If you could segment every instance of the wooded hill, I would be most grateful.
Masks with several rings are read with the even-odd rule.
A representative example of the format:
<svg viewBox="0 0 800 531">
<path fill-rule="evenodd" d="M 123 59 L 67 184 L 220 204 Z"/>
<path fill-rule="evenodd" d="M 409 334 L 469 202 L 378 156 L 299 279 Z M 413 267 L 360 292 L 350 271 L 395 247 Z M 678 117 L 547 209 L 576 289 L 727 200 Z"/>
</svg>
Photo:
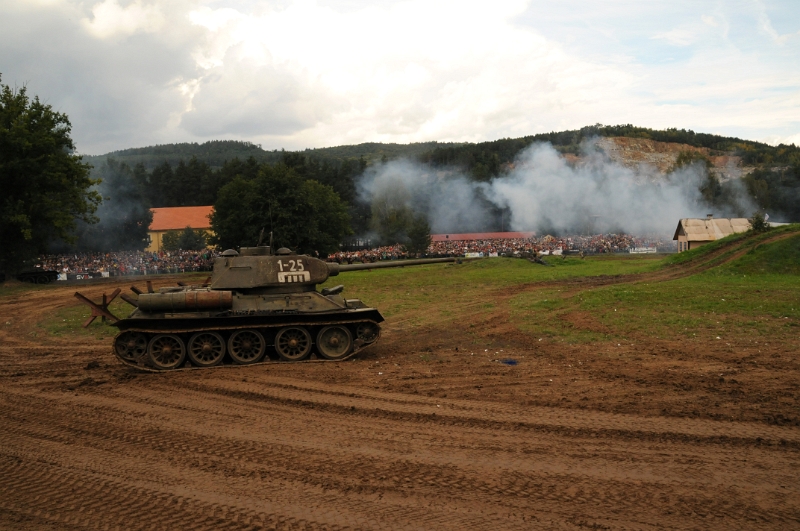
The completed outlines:
<svg viewBox="0 0 800 531">
<path fill-rule="evenodd" d="M 110 212 L 117 216 L 119 226 L 147 226 L 149 222 L 142 213 L 153 207 L 205 205 L 213 204 L 222 216 L 220 205 L 227 204 L 232 217 L 247 214 L 248 223 L 240 220 L 229 225 L 239 227 L 247 225 L 250 239 L 257 238 L 260 228 L 273 223 L 262 220 L 285 210 L 309 212 L 334 208 L 348 218 L 339 232 L 359 235 L 381 231 L 374 215 L 374 205 L 364 203 L 357 195 L 357 180 L 370 165 L 401 158 L 408 158 L 429 166 L 454 168 L 476 181 L 488 181 L 504 174 L 522 151 L 535 142 L 548 142 L 572 161 L 577 161 L 584 141 L 594 137 L 608 138 L 607 147 L 626 145 L 626 155 L 654 155 L 647 150 L 660 149 L 661 173 L 668 173 L 685 164 L 705 164 L 708 178 L 698 188 L 707 204 L 718 212 L 732 212 L 733 199 L 745 189 L 757 205 L 778 220 L 800 221 L 800 148 L 793 145 L 771 146 L 763 143 L 678 129 L 655 130 L 628 125 L 614 126 L 594 125 L 575 130 L 549 133 L 477 143 L 439 143 L 391 144 L 371 143 L 295 151 L 267 151 L 252 143 L 236 141 L 174 144 L 124 150 L 85 159 L 94 166 L 93 176 L 104 180 L 101 191 Z M 105 216 L 98 212 L 102 223 L 87 229 L 87 242 L 106 241 L 93 234 L 132 235 L 135 231 L 108 229 Z M 398 225 L 386 234 L 402 234 L 414 219 L 408 211 L 387 217 L 386 225 Z M 742 175 L 734 178 L 720 178 L 714 165 L 721 160 L 727 165 L 734 157 Z M 248 207 L 243 205 L 256 190 L 270 190 L 270 204 Z M 141 236 L 129 242 L 86 244 L 86 248 L 108 248 L 140 245 Z M 490 221 L 486 231 L 499 230 L 507 214 L 495 208 L 496 223 Z M 303 197 L 287 188 L 290 182 L 295 191 L 304 185 L 308 189 Z M 333 194 L 323 201 L 324 190 L 313 188 L 317 183 Z M 310 232 L 326 232 L 330 220 Z M 617 162 L 635 167 L 636 161 L 622 160 Z M 314 243 L 313 249 L 324 249 L 330 245 Z M 296 229 L 300 221 L 294 220 L 286 225 Z M 753 212 L 736 212 L 736 216 L 751 216 Z"/>
<path fill-rule="evenodd" d="M 97 166 L 110 158 L 133 167 L 140 163 L 149 171 L 166 162 L 175 167 L 182 160 L 186 162 L 193 158 L 208 165 L 213 169 L 220 169 L 226 161 L 237 159 L 244 161 L 252 157 L 257 162 L 274 164 L 281 161 L 285 153 L 296 153 L 316 160 L 333 162 L 362 158 L 368 163 L 383 160 L 391 160 L 404 157 L 418 157 L 431 152 L 438 148 L 462 146 L 466 144 L 430 142 L 405 144 L 385 143 L 366 143 L 323 148 L 306 149 L 301 151 L 265 150 L 258 145 L 248 142 L 228 140 L 220 140 L 201 143 L 191 143 L 169 144 L 120 150 L 97 156 L 83 156 L 86 161 Z"/>
<path fill-rule="evenodd" d="M 252 157 L 255 161 L 273 164 L 280 162 L 286 153 L 301 154 L 307 158 L 331 163 L 363 158 L 367 164 L 382 160 L 391 160 L 405 157 L 436 165 L 452 165 L 468 171 L 476 178 L 483 180 L 499 174 L 502 165 L 513 161 L 518 153 L 535 142 L 548 142 L 563 153 L 577 154 L 583 141 L 593 137 L 617 137 L 640 138 L 707 148 L 717 155 L 728 154 L 741 157 L 744 165 L 780 165 L 784 166 L 800 164 L 800 148 L 793 145 L 772 146 L 765 143 L 679 129 L 656 130 L 628 125 L 608 126 L 598 124 L 575 130 L 545 133 L 516 138 L 508 138 L 478 143 L 454 143 L 430 142 L 403 144 L 366 143 L 296 151 L 266 150 L 250 142 L 223 140 L 195 143 L 168 144 L 121 150 L 97 156 L 84 156 L 84 160 L 96 166 L 110 158 L 133 167 L 141 163 L 148 172 L 167 161 L 173 168 L 182 160 L 187 163 L 193 157 L 214 169 L 220 169 L 226 161 L 237 159 L 243 161 Z"/>
</svg>

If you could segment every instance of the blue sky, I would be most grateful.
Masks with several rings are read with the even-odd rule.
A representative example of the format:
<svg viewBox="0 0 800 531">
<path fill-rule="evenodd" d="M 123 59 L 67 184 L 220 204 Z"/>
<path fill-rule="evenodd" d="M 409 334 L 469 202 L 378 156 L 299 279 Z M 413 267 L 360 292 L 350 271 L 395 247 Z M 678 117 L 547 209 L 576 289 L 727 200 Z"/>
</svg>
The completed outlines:
<svg viewBox="0 0 800 531">
<path fill-rule="evenodd" d="M 497 0 L 490 2 L 407 0 L 372 2 L 353 0 L 212 1 L 196 0 L 5 0 L 0 7 L 0 71 L 3 83 L 27 88 L 70 117 L 79 151 L 92 154 L 142 145 L 227 138 L 253 141 L 268 149 L 297 149 L 363 142 L 482 141 L 578 127 L 596 123 L 685 128 L 769 142 L 800 143 L 800 7 L 796 1 L 558 1 Z"/>
</svg>

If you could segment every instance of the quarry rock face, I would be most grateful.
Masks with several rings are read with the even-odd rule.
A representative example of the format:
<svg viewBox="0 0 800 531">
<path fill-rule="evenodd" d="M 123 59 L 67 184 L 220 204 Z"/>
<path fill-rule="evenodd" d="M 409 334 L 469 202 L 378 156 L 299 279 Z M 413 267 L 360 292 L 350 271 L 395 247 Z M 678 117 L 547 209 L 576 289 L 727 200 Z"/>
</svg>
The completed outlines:
<svg viewBox="0 0 800 531">
<path fill-rule="evenodd" d="M 615 137 L 603 137 L 596 140 L 596 145 L 613 161 L 635 170 L 639 170 L 645 167 L 655 168 L 659 173 L 664 174 L 668 173 L 675 163 L 681 152 L 698 152 L 708 157 L 713 166 L 711 171 L 722 181 L 740 177 L 753 171 L 755 167 L 746 167 L 742 165 L 741 157 L 712 151 L 708 148 L 699 148 L 685 144 L 662 142 L 641 138 Z"/>
</svg>

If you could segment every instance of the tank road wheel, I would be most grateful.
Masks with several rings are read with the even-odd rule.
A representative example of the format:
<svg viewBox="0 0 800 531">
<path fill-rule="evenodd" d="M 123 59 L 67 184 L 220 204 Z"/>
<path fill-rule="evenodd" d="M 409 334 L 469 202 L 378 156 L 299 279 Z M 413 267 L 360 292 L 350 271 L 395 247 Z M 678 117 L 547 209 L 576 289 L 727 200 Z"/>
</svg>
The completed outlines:
<svg viewBox="0 0 800 531">
<path fill-rule="evenodd" d="M 240 330 L 233 333 L 228 340 L 228 350 L 231 357 L 235 363 L 243 365 L 254 363 L 259 361 L 262 357 L 265 351 L 266 343 L 262 334 L 255 330 Z"/>
<path fill-rule="evenodd" d="M 115 351 L 120 358 L 136 363 L 146 355 L 148 351 L 148 344 L 147 339 L 144 334 L 133 332 L 124 332 L 116 338 L 114 345 Z"/>
<path fill-rule="evenodd" d="M 342 326 L 329 326 L 322 329 L 317 336 L 317 351 L 325 358 L 331 360 L 337 360 L 345 357 L 351 352 L 353 345 L 352 335 L 348 329 Z"/>
<path fill-rule="evenodd" d="M 201 332 L 193 335 L 189 341 L 188 346 L 188 356 L 190 360 L 195 366 L 202 367 L 209 367 L 214 366 L 221 362 L 225 353 L 225 343 L 222 337 L 218 333 L 212 332 Z"/>
<path fill-rule="evenodd" d="M 366 345 L 372 343 L 378 339 L 380 332 L 380 327 L 373 323 L 360 323 L 357 328 L 356 333 L 357 339 L 362 340 Z"/>
<path fill-rule="evenodd" d="M 306 329 L 299 327 L 287 327 L 280 330 L 275 339 L 275 348 L 281 358 L 288 361 L 299 361 L 304 359 L 310 354 L 312 343 L 312 337 Z"/>
<path fill-rule="evenodd" d="M 149 359 L 155 368 L 163 370 L 169 370 L 177 368 L 184 362 L 186 355 L 186 350 L 183 342 L 177 335 L 169 334 L 158 334 L 151 339 L 148 347 Z"/>
</svg>

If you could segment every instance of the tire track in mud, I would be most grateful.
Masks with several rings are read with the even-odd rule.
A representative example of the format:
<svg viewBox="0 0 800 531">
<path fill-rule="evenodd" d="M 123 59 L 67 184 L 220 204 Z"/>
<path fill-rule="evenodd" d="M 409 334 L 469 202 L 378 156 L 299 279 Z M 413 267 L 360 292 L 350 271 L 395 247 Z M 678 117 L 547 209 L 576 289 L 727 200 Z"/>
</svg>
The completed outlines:
<svg viewBox="0 0 800 531">
<path fill-rule="evenodd" d="M 91 529 L 181 529 L 197 531 L 227 529 L 286 529 L 331 530 L 360 529 L 356 527 L 325 524 L 309 519 L 250 510 L 226 504 L 205 502 L 155 489 L 130 485 L 118 481 L 82 475 L 48 466 L 26 463 L 3 456 L 0 460 L 0 475 L 5 479 L 0 485 L 0 509 L 28 515 L 50 522 Z"/>
<path fill-rule="evenodd" d="M 129 423 L 107 419 L 100 423 L 90 407 L 70 407 L 75 413 L 72 419 L 66 421 L 62 410 L 44 407 L 47 400 L 18 396 L 19 400 L 4 404 L 2 410 L 19 412 L 27 417 L 34 411 L 53 411 L 50 415 L 39 415 L 33 428 L 18 427 L 14 433 L 16 439 L 49 440 L 54 443 L 81 441 L 83 445 L 129 456 L 141 451 L 143 459 L 165 458 L 185 469 L 220 465 L 226 475 L 249 478 L 256 481 L 279 481 L 305 485 L 307 490 L 330 491 L 367 496 L 407 496 L 409 492 L 446 496 L 451 504 L 460 502 L 466 506 L 471 498 L 480 497 L 492 507 L 515 511 L 530 510 L 542 503 L 552 506 L 549 513 L 559 515 L 558 507 L 579 504 L 594 516 L 613 517 L 613 510 L 635 515 L 637 507 L 648 506 L 660 516 L 649 524 L 655 525 L 664 519 L 711 515 L 715 518 L 732 518 L 758 517 L 763 522 L 796 522 L 797 510 L 782 514 L 761 509 L 732 490 L 723 498 L 691 494 L 682 486 L 657 481 L 641 482 L 641 478 L 634 480 L 640 486 L 631 494 L 631 483 L 578 474 L 543 473 L 539 471 L 520 472 L 510 465 L 491 471 L 462 463 L 458 466 L 442 463 L 392 459 L 354 454 L 346 448 L 326 450 L 319 446 L 312 448 L 305 445 L 278 444 L 162 429 L 133 428 Z M 500 430 L 469 430 L 465 433 L 446 435 L 453 430 L 434 427 L 440 437 L 450 437 L 455 440 L 474 437 L 476 431 L 495 432 Z M 21 426 L 24 420 L 8 413 L 4 426 Z M 372 509 L 385 522 L 392 521 L 394 514 Z M 425 515 L 408 508 L 417 521 L 427 521 Z M 469 528 L 469 522 L 464 521 L 450 528 Z M 237 404 L 220 404 L 224 409 L 237 409 Z M 347 419 L 334 418 L 332 424 L 347 423 Z M 501 432 L 502 437 L 515 438 L 518 434 Z"/>
<path fill-rule="evenodd" d="M 356 521 L 375 519 L 385 522 L 398 521 L 398 511 L 415 520 L 433 523 L 441 519 L 440 528 L 459 529 L 475 528 L 474 517 L 446 513 L 436 518 L 435 511 L 413 507 L 394 509 L 390 506 L 377 509 L 363 499 L 349 500 L 349 495 L 363 495 L 377 492 L 361 485 L 358 479 L 353 479 L 352 470 L 363 465 L 352 460 L 331 463 L 331 457 L 321 454 L 309 459 L 305 451 L 289 445 L 271 444 L 266 445 L 217 437 L 201 437 L 190 434 L 163 430 L 150 430 L 144 433 L 130 434 L 121 430 L 122 426 L 107 421 L 101 426 L 92 426 L 87 423 L 93 416 L 88 412 L 78 416 L 80 428 L 75 428 L 76 422 L 59 422 L 62 412 L 55 412 L 51 418 L 42 419 L 42 424 L 32 428 L 10 429 L 15 438 L 26 442 L 22 447 L 42 446 L 42 442 L 80 444 L 88 448 L 120 452 L 127 456 L 141 452 L 144 459 L 164 462 L 165 458 L 172 464 L 178 463 L 183 470 L 199 469 L 221 471 L 227 476 L 244 477 L 252 481 L 302 485 L 298 489 L 311 498 L 328 498 L 331 490 L 341 491 L 343 499 L 332 505 L 337 513 L 347 510 L 357 513 Z M 283 499 L 278 495 L 271 498 L 286 504 L 281 514 L 289 513 L 290 499 Z M 10 427 L 17 420 L 7 415 L 5 424 Z M 508 524 L 508 520 L 495 522 L 499 529 Z M 390 489 L 381 489 L 381 496 L 390 493 Z M 368 527 L 376 529 L 383 527 L 374 523 Z M 130 471 L 123 471 L 123 477 L 130 477 Z M 152 467 L 146 473 L 156 472 L 156 467 Z M 19 459 L 20 449 L 13 456 Z M 487 522 L 486 518 L 481 518 L 482 525 Z"/>
<path fill-rule="evenodd" d="M 362 389 L 356 391 L 338 390 L 336 385 L 287 384 L 284 379 L 270 378 L 261 382 L 270 389 L 260 391 L 242 390 L 237 382 L 221 381 L 210 384 L 196 382 L 170 381 L 169 386 L 196 392 L 198 396 L 223 395 L 249 402 L 260 402 L 282 404 L 297 407 L 326 407 L 329 411 L 370 416 L 374 418 L 402 419 L 454 426 L 468 426 L 519 431 L 523 429 L 580 436 L 685 441 L 713 444 L 776 445 L 800 448 L 800 430 L 784 427 L 758 424 L 657 417 L 651 418 L 632 415 L 526 406 L 523 412 L 496 404 L 476 404 L 471 401 L 440 398 L 423 398 L 393 393 L 371 393 Z"/>
</svg>

